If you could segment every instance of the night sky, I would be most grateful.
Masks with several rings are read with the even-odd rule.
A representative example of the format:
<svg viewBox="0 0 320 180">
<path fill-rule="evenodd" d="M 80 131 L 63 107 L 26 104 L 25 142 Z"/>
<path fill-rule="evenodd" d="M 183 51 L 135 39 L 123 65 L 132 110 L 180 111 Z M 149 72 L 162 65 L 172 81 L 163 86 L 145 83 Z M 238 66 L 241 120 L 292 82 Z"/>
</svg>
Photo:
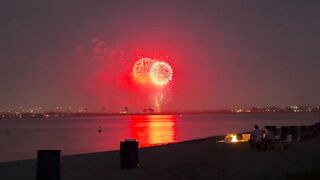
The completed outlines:
<svg viewBox="0 0 320 180">
<path fill-rule="evenodd" d="M 125 106 L 135 109 L 152 106 L 153 88 L 134 85 L 130 80 L 131 68 L 139 56 L 150 57 L 167 57 L 174 70 L 174 79 L 163 91 L 165 95 L 163 110 L 195 110 L 260 106 L 285 106 L 293 104 L 304 105 L 314 105 L 320 102 L 320 49 L 320 1 L 315 0 L 301 1 L 295 0 L 253 1 L 208 1 L 183 0 L 167 1 L 152 1 L 124 0 L 114 1 L 86 0 L 52 1 L 13 0 L 0 2 L 0 111 L 9 108 L 41 106 L 50 110 L 58 106 L 84 106 L 91 110 L 99 110 L 103 107 L 110 111 L 117 111 Z"/>
</svg>

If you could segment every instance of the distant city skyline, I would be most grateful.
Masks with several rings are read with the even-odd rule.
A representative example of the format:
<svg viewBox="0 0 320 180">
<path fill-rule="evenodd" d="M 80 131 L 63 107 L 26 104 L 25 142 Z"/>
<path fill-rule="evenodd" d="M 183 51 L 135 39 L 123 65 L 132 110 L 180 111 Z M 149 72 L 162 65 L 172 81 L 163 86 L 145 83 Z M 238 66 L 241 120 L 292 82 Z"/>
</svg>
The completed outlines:
<svg viewBox="0 0 320 180">
<path fill-rule="evenodd" d="M 0 109 L 0 114 L 15 113 L 46 113 L 50 112 L 75 113 L 163 113 L 158 111 L 152 107 L 147 107 L 138 110 L 134 108 L 132 109 L 127 106 L 121 108 L 117 110 L 106 109 L 105 107 L 98 109 L 90 109 L 85 106 L 74 107 L 68 106 L 61 106 L 51 109 L 44 108 L 39 106 L 29 108 L 21 107 L 14 109 Z M 232 112 L 236 113 L 249 112 L 320 112 L 320 105 L 310 106 L 312 105 L 289 105 L 284 107 L 270 106 L 260 107 L 256 106 L 248 107 L 233 107 L 222 109 L 209 109 L 177 110 L 168 110 L 163 112 L 221 112 Z"/>
<path fill-rule="evenodd" d="M 74 0 L 57 2 L 12 0 L 3 2 L 0 7 L 0 86 L 0 110 L 24 108 L 32 108 L 39 106 L 45 109 L 54 109 L 58 106 L 84 107 L 90 110 L 105 108 L 109 111 L 116 112 L 126 106 L 135 111 L 156 106 L 155 98 L 161 99 L 161 110 L 165 111 L 222 109 L 253 106 L 262 107 L 269 106 L 284 107 L 295 104 L 313 106 L 320 103 L 320 85 L 319 81 L 320 53 L 320 2 L 315 0 L 305 1 L 276 0 L 266 1 L 212 1 L 206 0 L 197 2 L 192 0 L 153 1 L 141 0 L 104 1 Z M 173 67 L 173 79 L 165 88 L 161 89 L 134 84 L 131 78 L 133 64 L 140 57 L 154 57 L 165 59 Z"/>
</svg>

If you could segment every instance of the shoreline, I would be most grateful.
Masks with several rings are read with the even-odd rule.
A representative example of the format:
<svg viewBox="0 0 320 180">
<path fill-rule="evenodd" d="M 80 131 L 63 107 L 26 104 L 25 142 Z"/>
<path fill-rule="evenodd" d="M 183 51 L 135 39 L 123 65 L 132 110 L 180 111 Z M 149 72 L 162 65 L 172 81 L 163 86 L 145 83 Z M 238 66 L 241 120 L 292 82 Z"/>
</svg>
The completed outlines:
<svg viewBox="0 0 320 180">
<path fill-rule="evenodd" d="M 16 113 L 11 114 L 6 113 L 0 114 L 0 119 L 4 119 L 25 118 L 54 118 L 61 117 L 59 118 L 68 117 L 94 117 L 99 116 L 103 117 L 122 116 L 126 117 L 127 116 L 139 116 L 168 115 L 173 115 L 177 116 L 184 115 L 233 115 L 254 114 L 319 114 L 320 117 L 320 111 L 302 112 L 281 111 L 277 112 L 243 112 L 221 111 L 198 111 L 200 112 L 194 111 L 196 112 L 173 112 L 151 113 L 101 113 L 97 112 L 79 113 L 65 113 L 57 112 L 35 113 L 21 113 L 17 115 Z"/>
<path fill-rule="evenodd" d="M 142 148 L 139 149 L 140 167 L 127 170 L 120 170 L 119 150 L 111 151 L 62 156 L 61 161 L 62 179 L 78 180 L 93 179 L 143 179 L 235 179 L 240 176 L 246 179 L 287 179 L 289 174 L 309 172 L 320 168 L 320 157 L 317 152 L 320 152 L 320 138 L 318 133 L 317 137 L 305 141 L 294 143 L 290 146 L 288 151 L 281 150 L 256 152 L 251 150 L 247 143 L 229 144 L 219 145 L 216 141 L 221 140 L 221 136 L 216 136 L 169 144 Z M 0 179 L 18 179 L 31 180 L 35 179 L 36 167 L 36 159 L 28 160 L 0 163 Z"/>
<path fill-rule="evenodd" d="M 220 135 L 216 136 L 210 136 L 202 138 L 186 140 L 177 142 L 167 143 L 155 145 L 152 145 L 144 147 L 139 147 L 139 150 L 154 148 L 159 148 L 171 145 L 174 145 L 184 143 L 189 143 L 206 140 L 209 139 L 223 139 L 224 137 L 223 135 Z M 72 154 L 64 154 L 60 157 L 78 156 L 95 154 L 106 153 L 119 152 L 120 150 L 120 141 L 119 144 L 119 149 L 114 150 L 110 150 L 93 152 L 82 153 Z M 23 161 L 34 161 L 37 159 L 35 158 L 28 158 L 24 159 L 14 160 L 4 161 L 0 161 L 0 165 L 2 164 L 9 163 L 13 163 Z M 54 147 L 53 149 L 55 149 Z"/>
</svg>

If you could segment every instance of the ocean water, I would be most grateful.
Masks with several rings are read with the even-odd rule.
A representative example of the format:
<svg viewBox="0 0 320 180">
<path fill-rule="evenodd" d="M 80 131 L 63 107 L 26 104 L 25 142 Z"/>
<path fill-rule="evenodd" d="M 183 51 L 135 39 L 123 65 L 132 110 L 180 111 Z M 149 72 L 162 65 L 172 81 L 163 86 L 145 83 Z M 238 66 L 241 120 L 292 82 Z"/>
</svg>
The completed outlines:
<svg viewBox="0 0 320 180">
<path fill-rule="evenodd" d="M 96 152 L 114 150 L 118 150 L 120 141 L 127 139 L 137 139 L 141 147 L 170 143 L 219 135 L 224 135 L 228 133 L 242 132 L 251 130 L 254 124 L 258 124 L 261 128 L 267 125 L 274 125 L 278 126 L 289 125 L 311 125 L 320 120 L 320 115 L 316 113 L 280 113 L 278 114 L 218 114 L 184 115 L 163 115 L 119 116 L 70 117 L 46 118 L 0 119 L 0 162 L 10 161 L 35 158 L 37 150 L 42 149 L 60 149 L 63 155 Z"/>
</svg>

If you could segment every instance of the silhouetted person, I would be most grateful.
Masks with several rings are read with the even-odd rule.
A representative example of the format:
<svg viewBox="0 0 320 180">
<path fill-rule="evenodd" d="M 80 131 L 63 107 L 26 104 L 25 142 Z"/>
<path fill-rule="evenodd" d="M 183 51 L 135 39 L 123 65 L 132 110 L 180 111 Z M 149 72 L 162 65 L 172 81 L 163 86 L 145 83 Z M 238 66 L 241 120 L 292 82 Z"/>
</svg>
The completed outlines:
<svg viewBox="0 0 320 180">
<path fill-rule="evenodd" d="M 254 130 L 251 132 L 249 141 L 248 141 L 251 148 L 251 149 L 255 149 L 260 150 L 261 148 L 260 143 L 261 145 L 263 134 L 261 130 L 260 130 L 258 125 L 254 125 Z"/>
</svg>

